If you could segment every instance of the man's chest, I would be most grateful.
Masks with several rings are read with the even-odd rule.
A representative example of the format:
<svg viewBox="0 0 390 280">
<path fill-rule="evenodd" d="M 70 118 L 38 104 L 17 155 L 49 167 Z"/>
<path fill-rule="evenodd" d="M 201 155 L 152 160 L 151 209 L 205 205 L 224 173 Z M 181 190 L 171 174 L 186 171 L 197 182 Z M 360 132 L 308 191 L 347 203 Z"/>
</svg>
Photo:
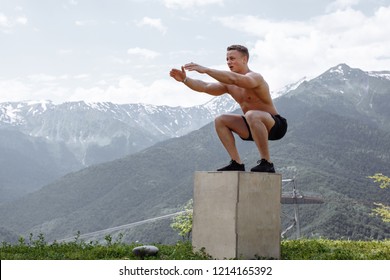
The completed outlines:
<svg viewBox="0 0 390 280">
<path fill-rule="evenodd" d="M 240 104 L 251 103 L 260 101 L 260 97 L 258 95 L 255 90 L 251 89 L 246 89 L 235 86 L 229 86 L 228 89 L 231 96 Z"/>
</svg>

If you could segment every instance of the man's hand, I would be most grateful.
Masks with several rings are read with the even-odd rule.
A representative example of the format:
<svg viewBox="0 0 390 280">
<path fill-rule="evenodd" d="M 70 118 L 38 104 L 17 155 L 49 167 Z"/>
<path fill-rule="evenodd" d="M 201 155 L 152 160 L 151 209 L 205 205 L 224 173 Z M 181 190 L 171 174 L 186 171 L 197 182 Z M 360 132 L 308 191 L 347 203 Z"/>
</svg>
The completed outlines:
<svg viewBox="0 0 390 280">
<path fill-rule="evenodd" d="M 211 83 L 195 79 L 189 79 L 189 82 L 187 82 L 186 70 L 192 71 L 196 71 L 200 73 L 205 73 L 211 75 L 207 72 L 212 71 L 212 69 L 201 66 L 197 64 L 191 62 L 181 67 L 181 70 L 177 69 L 171 69 L 170 74 L 171 77 L 180 82 L 182 82 L 188 87 L 193 90 L 200 92 L 204 92 L 214 96 L 218 96 L 228 92 L 227 86 L 219 82 L 215 82 Z"/>
<path fill-rule="evenodd" d="M 189 63 L 185 65 L 184 64 L 184 69 L 190 71 L 197 71 L 197 72 L 202 74 L 205 73 L 208 68 L 197 64 L 192 62 L 190 63 Z"/>
<path fill-rule="evenodd" d="M 183 82 L 184 81 L 186 77 L 186 73 L 184 68 L 182 65 L 181 70 L 177 69 L 171 69 L 170 74 L 171 77 L 180 82 Z"/>
</svg>

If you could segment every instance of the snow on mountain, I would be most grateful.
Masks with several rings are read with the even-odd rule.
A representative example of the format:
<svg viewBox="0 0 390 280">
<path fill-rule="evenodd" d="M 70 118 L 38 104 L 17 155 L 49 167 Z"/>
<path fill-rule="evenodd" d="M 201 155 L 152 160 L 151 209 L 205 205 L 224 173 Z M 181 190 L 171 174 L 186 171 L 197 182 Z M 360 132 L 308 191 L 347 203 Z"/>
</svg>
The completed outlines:
<svg viewBox="0 0 390 280">
<path fill-rule="evenodd" d="M 15 108 L 10 104 L 3 104 L 0 108 L 0 122 L 7 124 L 15 125 L 19 124 L 23 122 L 23 118 L 18 114 L 20 110 L 16 108 Z"/>
<path fill-rule="evenodd" d="M 41 186 L 54 178 L 84 167 L 121 158 L 149 147 L 158 142 L 174 137 L 178 137 L 200 128 L 213 120 L 217 115 L 234 111 L 240 107 L 228 94 L 215 98 L 202 105 L 191 107 L 181 107 L 159 106 L 144 104 L 116 104 L 108 102 L 88 103 L 82 101 L 57 104 L 45 100 L 41 101 L 6 102 L 0 104 L 0 149 L 1 155 L 0 168 L 3 172 L 0 177 L 0 197 L 4 196 L 4 191 L 25 187 L 35 180 L 35 187 Z M 295 83 L 289 85 L 272 94 L 273 98 L 283 95 L 287 105 L 290 98 L 298 98 L 304 103 L 332 108 L 335 113 L 347 116 L 363 113 L 380 125 L 387 125 L 386 117 L 390 117 L 388 107 L 388 85 L 390 78 L 390 71 L 368 72 L 353 68 L 341 63 L 313 79 L 302 78 Z M 6 169 L 13 165 L 13 174 Z M 378 111 L 383 119 L 377 118 Z M 284 108 L 279 104 L 282 113 Z M 347 106 L 353 103 L 353 107 Z"/>
<path fill-rule="evenodd" d="M 382 79 L 390 80 L 390 71 L 371 71 L 366 73 L 368 74 L 368 75 L 372 77 L 379 78 L 384 78 Z"/>
<path fill-rule="evenodd" d="M 54 104 L 50 101 L 33 101 L 0 103 L 0 128 L 16 129 L 26 135 L 47 140 L 53 142 L 63 142 L 84 166 L 115 159 L 140 150 L 152 145 L 157 142 L 173 137 L 181 136 L 199 128 L 210 122 L 219 114 L 232 111 L 237 108 L 236 102 L 227 96 L 221 96 L 213 99 L 209 102 L 203 105 L 186 108 L 180 107 L 160 106 L 145 104 L 114 104 L 109 102 L 87 103 L 82 101 Z"/>
<path fill-rule="evenodd" d="M 0 129 L 3 124 L 10 124 L 14 126 L 19 126 L 25 124 L 27 118 L 38 115 L 43 113 L 49 109 L 53 108 L 53 105 L 51 101 L 44 100 L 42 101 L 32 101 L 14 102 L 10 102 L 0 103 Z"/>
<path fill-rule="evenodd" d="M 363 119 L 362 122 L 374 122 L 378 125 L 387 127 L 386 117 L 390 116 L 390 112 L 388 108 L 389 84 L 389 77 L 390 71 L 371 72 L 367 72 L 357 68 L 353 68 L 345 64 L 340 64 L 329 69 L 319 76 L 311 80 L 303 86 L 299 87 L 287 95 L 290 97 L 299 98 L 305 103 L 316 104 L 330 108 L 337 114 L 346 116 L 353 115 L 361 115 L 370 116 L 370 119 Z M 382 112 L 379 116 L 377 112 Z"/>
<path fill-rule="evenodd" d="M 236 103 L 230 95 L 227 95 L 223 97 L 225 98 L 214 98 L 212 99 L 208 102 L 201 106 L 207 109 L 208 111 L 216 116 L 224 112 L 230 112 L 239 109 L 239 105 Z"/>
<path fill-rule="evenodd" d="M 274 92 L 271 93 L 272 97 L 275 98 L 282 96 L 296 89 L 303 83 L 310 80 L 310 79 L 305 76 L 306 77 L 304 77 L 300 79 L 296 82 L 289 84 L 279 89 Z"/>
<path fill-rule="evenodd" d="M 170 138 L 182 136 L 207 124 L 220 114 L 234 111 L 240 107 L 228 94 L 212 99 L 205 104 L 191 107 L 180 107 L 160 106 L 145 104 L 116 104 L 108 102 L 88 103 L 82 101 L 57 104 L 45 100 L 41 101 L 8 102 L 0 103 L 0 129 L 15 129 L 31 137 L 41 138 L 54 143 L 64 143 L 80 162 L 86 166 L 118 158 L 139 151 L 152 145 L 157 142 Z M 390 71 L 368 72 L 352 68 L 345 64 L 339 64 L 316 78 L 310 80 L 311 95 L 304 97 L 310 99 L 320 95 L 326 100 L 338 95 L 352 94 L 348 89 L 355 83 L 360 85 L 358 92 L 354 92 L 350 99 L 361 105 L 361 110 L 369 110 L 372 106 L 373 96 L 367 96 L 370 77 L 386 80 L 390 80 Z M 306 76 L 296 82 L 286 86 L 272 94 L 273 98 L 288 94 L 301 94 L 301 85 L 310 81 Z"/>
</svg>

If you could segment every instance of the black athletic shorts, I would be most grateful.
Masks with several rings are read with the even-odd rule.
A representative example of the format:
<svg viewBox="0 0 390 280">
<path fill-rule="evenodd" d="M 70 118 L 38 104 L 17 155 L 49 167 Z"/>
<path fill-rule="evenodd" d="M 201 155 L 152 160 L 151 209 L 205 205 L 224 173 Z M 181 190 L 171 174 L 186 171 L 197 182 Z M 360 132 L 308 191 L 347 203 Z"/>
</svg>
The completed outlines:
<svg viewBox="0 0 390 280">
<path fill-rule="evenodd" d="M 275 122 L 274 126 L 271 129 L 269 133 L 268 140 L 278 140 L 280 139 L 286 134 L 288 125 L 287 124 L 287 120 L 281 116 L 279 115 L 273 115 L 271 114 Z M 253 141 L 252 134 L 246 119 L 244 115 L 242 117 L 248 129 L 249 133 L 249 137 L 245 139 L 241 137 L 240 138 L 246 141 Z"/>
</svg>

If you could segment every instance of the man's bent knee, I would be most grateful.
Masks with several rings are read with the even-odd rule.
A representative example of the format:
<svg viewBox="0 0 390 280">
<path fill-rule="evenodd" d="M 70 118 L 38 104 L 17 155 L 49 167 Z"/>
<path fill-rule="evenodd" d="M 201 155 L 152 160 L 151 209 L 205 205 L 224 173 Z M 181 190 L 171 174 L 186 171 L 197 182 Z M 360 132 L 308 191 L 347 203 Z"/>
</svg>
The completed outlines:
<svg viewBox="0 0 390 280">
<path fill-rule="evenodd" d="M 223 116 L 224 115 L 219 115 L 221 116 L 217 116 L 214 120 L 215 125 L 217 126 L 218 125 L 222 125 L 224 123 Z"/>
<path fill-rule="evenodd" d="M 228 129 L 228 123 L 225 116 L 224 115 L 220 115 L 215 118 L 214 123 L 215 129 L 219 130 L 220 129 L 226 128 L 227 127 Z"/>
<path fill-rule="evenodd" d="M 270 113 L 262 111 L 252 110 L 250 111 L 249 111 L 244 115 L 250 127 L 251 127 L 257 123 L 260 122 L 264 124 L 267 128 L 268 130 L 273 126 L 275 122 Z"/>
<path fill-rule="evenodd" d="M 246 111 L 245 115 L 244 115 L 248 123 L 251 124 L 254 122 L 259 122 L 257 121 L 265 122 L 269 116 L 270 117 L 272 116 L 268 113 L 261 111 L 251 110 L 247 112 Z"/>
</svg>

